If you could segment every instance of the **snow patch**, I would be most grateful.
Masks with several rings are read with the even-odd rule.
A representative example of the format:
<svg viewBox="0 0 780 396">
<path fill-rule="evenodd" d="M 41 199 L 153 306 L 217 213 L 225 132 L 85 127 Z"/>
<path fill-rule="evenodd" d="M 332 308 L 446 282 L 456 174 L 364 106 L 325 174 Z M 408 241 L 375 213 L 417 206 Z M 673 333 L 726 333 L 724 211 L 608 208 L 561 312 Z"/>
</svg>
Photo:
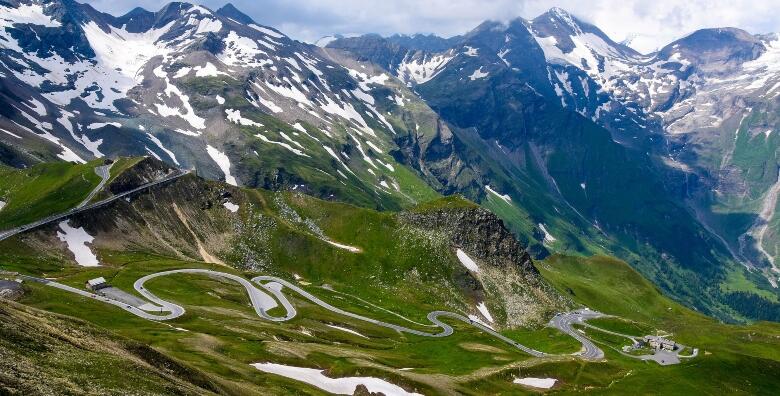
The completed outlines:
<svg viewBox="0 0 780 396">
<path fill-rule="evenodd" d="M 347 250 L 353 253 L 360 253 L 361 249 L 356 247 L 338 243 L 328 239 L 324 239 L 324 241 L 334 246 L 342 249 Z"/>
<path fill-rule="evenodd" d="M 463 53 L 464 55 L 472 57 L 476 57 L 478 54 L 478 48 L 476 48 L 466 45 L 468 46 L 464 46 L 465 51 Z"/>
<path fill-rule="evenodd" d="M 450 55 L 439 55 L 433 56 L 427 59 L 414 59 L 408 55 L 398 67 L 397 71 L 399 79 L 403 80 L 408 85 L 413 82 L 417 84 L 423 84 L 434 78 L 445 69 L 446 64 L 454 57 Z"/>
<path fill-rule="evenodd" d="M 255 24 L 250 24 L 248 26 L 269 36 L 276 38 L 282 38 L 286 37 L 284 35 L 280 33 L 265 27 L 259 26 Z"/>
<path fill-rule="evenodd" d="M 351 329 L 330 324 L 326 324 L 326 326 L 342 331 L 356 335 L 360 337 L 368 339 L 369 337 L 366 336 L 356 331 Z"/>
<path fill-rule="evenodd" d="M 233 213 L 236 213 L 239 209 L 239 205 L 233 203 L 228 201 L 227 201 L 223 203 L 223 206 L 228 210 Z"/>
<path fill-rule="evenodd" d="M 494 320 L 487 307 L 486 306 L 485 302 L 480 302 L 477 306 L 478 311 L 482 314 L 484 318 L 488 320 L 490 323 L 494 323 Z"/>
<path fill-rule="evenodd" d="M 0 132 L 1 131 L 9 135 L 18 139 L 22 139 L 22 137 L 14 133 L 2 128 L 0 128 Z"/>
<path fill-rule="evenodd" d="M 193 69 L 196 71 L 196 77 L 215 77 L 221 75 L 226 75 L 227 73 L 222 72 L 218 70 L 216 66 L 210 62 L 207 62 L 205 66 L 197 66 Z"/>
<path fill-rule="evenodd" d="M 473 72 L 469 77 L 471 81 L 473 81 L 487 77 L 490 74 L 487 72 L 483 72 L 482 70 L 482 66 L 481 66 Z"/>
<path fill-rule="evenodd" d="M 218 166 L 221 169 L 225 176 L 225 182 L 232 185 L 237 186 L 237 181 L 235 177 L 231 175 L 230 170 L 230 160 L 226 154 L 218 150 L 210 145 L 207 145 L 207 152 L 212 159 Z"/>
<path fill-rule="evenodd" d="M 265 142 L 268 143 L 281 146 L 292 152 L 297 155 L 305 157 L 310 157 L 301 150 L 293 147 L 289 144 L 284 142 L 275 141 L 268 138 L 265 135 L 259 134 L 254 135 L 259 138 Z"/>
<path fill-rule="evenodd" d="M 250 119 L 244 118 L 241 115 L 240 110 L 236 109 L 225 109 L 225 113 L 227 114 L 227 120 L 234 123 L 241 125 L 248 126 L 262 127 L 264 125 L 254 121 Z"/>
<path fill-rule="evenodd" d="M 469 314 L 468 317 L 472 322 L 475 322 L 481 324 L 481 325 L 491 329 L 494 330 L 494 328 L 488 323 L 482 320 L 479 316 L 471 314 Z"/>
<path fill-rule="evenodd" d="M 548 389 L 553 387 L 557 380 L 553 378 L 543 378 L 527 377 L 525 378 L 518 378 L 512 381 L 514 383 L 524 385 L 536 388 Z"/>
<path fill-rule="evenodd" d="M 506 202 L 511 204 L 511 198 L 509 195 L 505 194 L 501 194 L 498 192 L 494 190 L 488 185 L 487 186 L 486 184 L 485 189 L 492 194 L 505 201 Z"/>
<path fill-rule="evenodd" d="M 465 267 L 470 271 L 475 273 L 479 273 L 480 271 L 478 266 L 473 259 L 471 259 L 462 249 L 457 249 L 456 254 L 460 262 Z"/>
<path fill-rule="evenodd" d="M 409 392 L 398 386 L 379 378 L 369 377 L 353 377 L 331 378 L 324 375 L 324 370 L 283 365 L 272 363 L 255 363 L 251 365 L 262 372 L 279 375 L 309 384 L 330 393 L 342 395 L 353 395 L 358 385 L 364 385 L 370 393 L 382 393 L 389 396 L 422 396 L 421 394 Z"/>
<path fill-rule="evenodd" d="M 106 126 L 113 126 L 117 128 L 121 128 L 122 126 L 120 123 L 116 122 L 105 122 L 103 123 L 92 123 L 87 126 L 87 129 L 94 130 L 102 128 Z"/>
<path fill-rule="evenodd" d="M 543 223 L 539 223 L 538 225 L 544 235 L 544 243 L 547 244 L 551 243 L 556 241 L 557 239 L 552 236 L 548 231 Z"/>
<path fill-rule="evenodd" d="M 69 220 L 65 220 L 59 223 L 59 227 L 62 232 L 57 231 L 57 237 L 62 241 L 66 243 L 68 248 L 75 256 L 75 260 L 80 266 L 89 267 L 101 266 L 96 256 L 86 244 L 94 242 L 94 237 L 90 236 L 82 227 L 74 228 L 69 225 Z"/>
</svg>

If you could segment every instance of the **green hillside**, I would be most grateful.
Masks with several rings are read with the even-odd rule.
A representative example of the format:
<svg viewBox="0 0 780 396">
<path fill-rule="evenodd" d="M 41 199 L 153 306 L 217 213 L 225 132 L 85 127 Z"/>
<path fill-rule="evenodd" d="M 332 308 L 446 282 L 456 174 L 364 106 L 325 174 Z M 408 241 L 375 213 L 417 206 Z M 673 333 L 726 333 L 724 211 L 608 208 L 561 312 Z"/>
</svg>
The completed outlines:
<svg viewBox="0 0 780 396">
<path fill-rule="evenodd" d="M 319 200 L 303 194 L 237 188 L 189 175 L 103 207 L 72 216 L 69 223 L 96 238 L 88 246 L 100 260 L 101 267 L 79 267 L 67 247 L 55 236 L 58 225 L 49 225 L 0 242 L 0 269 L 55 279 L 63 284 L 82 289 L 86 280 L 101 276 L 114 286 L 134 294 L 133 283 L 141 276 L 169 269 L 202 268 L 248 277 L 273 275 L 289 281 L 340 309 L 422 331 L 431 331 L 426 315 L 436 309 L 478 316 L 477 303 L 485 302 L 500 332 L 529 347 L 557 355 L 537 359 L 459 321 L 444 319 L 456 331 L 451 337 L 431 338 L 398 332 L 326 310 L 290 290 L 283 291 L 299 312 L 292 320 L 276 322 L 260 319 L 251 307 L 245 290 L 232 281 L 196 274 L 179 274 L 153 279 L 144 286 L 166 300 L 182 305 L 187 313 L 170 321 L 148 321 L 109 305 L 34 282 L 26 282 L 22 305 L 84 320 L 118 338 L 150 347 L 168 367 L 180 367 L 158 378 L 194 392 L 213 391 L 224 394 L 322 394 L 316 388 L 277 375 L 263 374 L 249 364 L 266 362 L 324 369 L 330 377 L 373 376 L 422 394 L 515 394 L 534 391 L 511 381 L 519 377 L 549 377 L 558 380 L 552 391 L 621 394 L 647 388 L 661 394 L 729 393 L 776 394 L 779 383 L 764 373 L 780 369 L 780 325 L 764 323 L 745 326 L 725 325 L 673 302 L 625 263 L 605 256 L 589 258 L 554 256 L 534 264 L 495 215 L 458 196 L 431 201 L 402 212 L 379 212 L 346 204 Z M 700 351 L 700 356 L 671 367 L 639 361 L 616 352 L 621 341 L 581 327 L 606 352 L 606 361 L 588 363 L 572 355 L 581 348 L 576 340 L 545 324 L 555 313 L 572 309 L 577 303 L 616 316 L 592 321 L 599 327 L 637 336 L 657 332 Z M 78 385 L 85 367 L 69 352 L 62 355 L 69 372 L 45 370 L 48 377 L 69 378 Z M 115 358 L 94 357 L 106 368 L 95 379 L 97 389 L 116 389 Z M 149 159 L 119 167 L 125 170 L 107 187 L 110 191 L 150 167 Z M 467 252 L 479 267 L 479 273 L 468 272 L 456 256 L 456 248 Z M 28 379 L 28 383 L 52 393 L 54 387 L 44 380 Z M 50 354 L 36 353 L 27 364 L 36 368 Z M 144 386 L 153 394 L 158 379 L 148 379 Z M 2 385 L 16 390 L 22 385 L 4 378 Z M 18 336 L 5 331 L 0 336 L 6 343 Z M 284 311 L 275 308 L 268 313 L 280 316 Z M 57 326 L 67 330 L 70 321 Z"/>
</svg>

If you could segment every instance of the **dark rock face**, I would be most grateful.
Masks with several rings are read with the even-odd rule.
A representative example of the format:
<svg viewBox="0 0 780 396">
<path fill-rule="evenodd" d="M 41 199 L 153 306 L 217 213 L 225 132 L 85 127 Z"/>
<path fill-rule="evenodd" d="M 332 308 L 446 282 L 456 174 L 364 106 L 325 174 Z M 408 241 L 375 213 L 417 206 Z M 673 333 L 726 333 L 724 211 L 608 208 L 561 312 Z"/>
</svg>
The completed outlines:
<svg viewBox="0 0 780 396">
<path fill-rule="evenodd" d="M 171 172 L 173 168 L 164 162 L 155 159 L 151 157 L 147 157 L 135 165 L 128 171 L 124 172 L 111 183 L 108 187 L 111 192 L 115 194 L 130 190 L 163 177 Z"/>
<path fill-rule="evenodd" d="M 333 48 L 349 52 L 355 56 L 356 60 L 363 61 L 369 61 L 378 65 L 388 70 L 394 70 L 404 59 L 409 54 L 415 52 L 398 43 L 394 43 L 376 34 L 368 34 L 358 37 L 344 38 L 338 39 L 328 44 L 327 48 Z"/>
<path fill-rule="evenodd" d="M 754 60 L 766 51 L 766 47 L 759 38 L 739 29 L 731 28 L 719 28 L 715 29 L 705 29 L 699 30 L 684 38 L 674 42 L 662 49 L 659 54 L 660 59 L 670 59 L 676 52 L 680 52 L 684 58 L 690 60 L 697 69 L 703 72 L 718 74 L 732 71 L 746 61 Z"/>
<path fill-rule="evenodd" d="M 505 226 L 502 220 L 488 210 L 479 208 L 471 209 L 447 209 L 423 212 L 405 212 L 400 215 L 403 222 L 443 232 L 450 238 L 452 244 L 476 256 L 483 261 L 495 266 L 515 266 L 525 273 L 538 275 L 538 271 L 528 253 Z"/>
<path fill-rule="evenodd" d="M 361 384 L 359 384 L 356 388 L 353 394 L 353 396 L 385 396 L 385 394 L 381 392 L 370 392 L 365 385 Z"/>
<path fill-rule="evenodd" d="M 462 36 L 455 36 L 448 38 L 443 38 L 432 34 L 426 35 L 421 34 L 409 35 L 404 35 L 396 34 L 386 38 L 387 41 L 413 50 L 420 50 L 430 52 L 439 52 L 447 50 L 462 40 Z"/>
<path fill-rule="evenodd" d="M 0 298 L 4 298 L 10 300 L 16 300 L 24 295 L 24 289 L 20 283 L 14 281 L 4 280 L 0 280 Z"/>
</svg>

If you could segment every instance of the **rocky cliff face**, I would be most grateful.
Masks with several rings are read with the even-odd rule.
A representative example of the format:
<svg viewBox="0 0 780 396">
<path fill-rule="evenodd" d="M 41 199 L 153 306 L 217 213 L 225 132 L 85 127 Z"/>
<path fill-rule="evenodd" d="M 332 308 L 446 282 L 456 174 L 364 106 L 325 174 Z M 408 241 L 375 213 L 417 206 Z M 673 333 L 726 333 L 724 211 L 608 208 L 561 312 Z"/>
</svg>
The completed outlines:
<svg viewBox="0 0 780 396">
<path fill-rule="evenodd" d="M 529 254 L 497 216 L 489 211 L 478 207 L 448 207 L 444 205 L 440 208 L 418 211 L 406 211 L 399 214 L 398 218 L 402 224 L 442 234 L 449 241 L 450 249 L 466 255 L 478 263 L 478 271 L 459 269 L 456 279 L 464 293 L 472 296 L 476 304 L 487 302 L 487 306 L 498 317 L 499 323 L 493 324 L 509 327 L 541 325 L 556 311 L 573 307 L 572 302 L 559 294 L 542 279 Z"/>
<path fill-rule="evenodd" d="M 475 255 L 481 260 L 494 266 L 504 268 L 513 267 L 527 274 L 532 279 L 537 278 L 538 273 L 529 254 L 506 227 L 501 219 L 491 212 L 482 208 L 475 207 L 471 208 L 445 209 L 420 212 L 410 211 L 403 212 L 400 216 L 402 221 L 420 227 L 424 227 L 442 232 L 449 237 L 453 246 L 460 248 Z"/>
</svg>

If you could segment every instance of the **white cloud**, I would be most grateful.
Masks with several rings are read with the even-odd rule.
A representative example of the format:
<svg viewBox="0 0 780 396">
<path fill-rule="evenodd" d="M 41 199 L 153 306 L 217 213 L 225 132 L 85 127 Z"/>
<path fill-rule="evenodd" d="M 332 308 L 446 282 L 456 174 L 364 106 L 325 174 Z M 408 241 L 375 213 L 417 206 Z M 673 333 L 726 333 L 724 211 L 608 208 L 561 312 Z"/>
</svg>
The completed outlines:
<svg viewBox="0 0 780 396">
<path fill-rule="evenodd" d="M 486 19 L 501 20 L 512 19 L 516 17 L 533 18 L 553 6 L 561 7 L 599 27 L 617 42 L 636 35 L 632 45 L 644 53 L 664 45 L 697 29 L 708 27 L 740 27 L 752 33 L 780 32 L 780 19 L 775 16 L 780 0 L 658 0 L 651 2 L 643 0 L 445 0 L 266 0 L 258 2 L 251 0 L 234 0 L 233 4 L 260 23 L 275 27 L 296 39 L 312 42 L 323 36 L 335 33 L 376 33 L 387 35 L 394 33 L 434 33 L 445 37 L 465 33 Z M 114 13 L 123 13 L 139 5 L 154 11 L 159 7 L 159 2 L 147 0 L 88 0 L 99 10 Z M 216 9 L 224 4 L 225 0 L 203 0 L 194 2 Z"/>
</svg>

